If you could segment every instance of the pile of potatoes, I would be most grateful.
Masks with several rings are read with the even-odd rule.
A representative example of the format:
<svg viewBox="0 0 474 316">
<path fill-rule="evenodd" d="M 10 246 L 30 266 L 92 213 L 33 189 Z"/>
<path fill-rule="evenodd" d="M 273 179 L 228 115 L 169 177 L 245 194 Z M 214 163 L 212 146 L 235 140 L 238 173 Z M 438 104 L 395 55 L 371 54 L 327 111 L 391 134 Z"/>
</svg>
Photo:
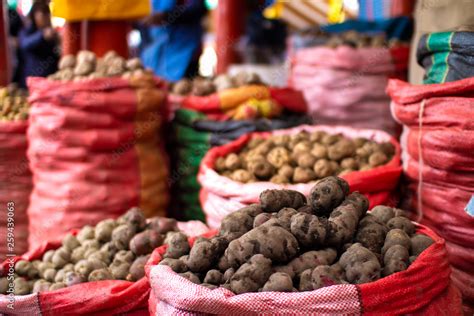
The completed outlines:
<svg viewBox="0 0 474 316">
<path fill-rule="evenodd" d="M 175 272 L 192 282 L 210 288 L 224 287 L 237 294 L 249 292 L 275 291 L 284 292 L 309 291 L 336 284 L 358 284 L 370 282 L 406 269 L 434 241 L 427 236 L 415 233 L 415 225 L 405 217 L 403 211 L 385 206 L 377 206 L 371 212 L 367 213 L 369 203 L 366 197 L 356 192 L 349 194 L 348 182 L 336 177 L 328 177 L 318 182 L 312 189 L 308 198 L 296 191 L 286 190 L 267 190 L 261 193 L 260 202 L 241 209 L 224 218 L 217 236 L 210 238 L 198 238 L 191 249 L 186 239 L 178 235 L 171 237 L 169 246 L 160 265 L 167 265 Z"/>
<path fill-rule="evenodd" d="M 42 260 L 29 261 L 23 260 L 16 262 L 15 267 L 14 290 L 15 295 L 24 295 L 37 292 L 52 291 L 85 282 L 104 280 L 121 280 L 136 281 L 145 276 L 144 267 L 152 251 L 163 244 L 166 238 L 170 238 L 174 234 L 183 235 L 177 231 L 176 220 L 158 217 L 146 220 L 144 214 L 137 208 L 133 208 L 116 220 L 108 219 L 101 221 L 94 227 L 86 226 L 81 229 L 76 236 L 69 234 L 63 239 L 61 247 L 55 250 L 49 250 L 43 255 Z M 7 294 L 9 280 L 5 277 L 0 279 L 0 294 Z"/>
<path fill-rule="evenodd" d="M 335 48 L 342 45 L 349 46 L 356 48 L 370 48 L 368 47 L 377 48 L 387 47 L 391 48 L 399 46 L 403 43 L 397 39 L 386 40 L 386 36 L 383 34 L 373 35 L 369 35 L 361 33 L 354 31 L 348 31 L 342 33 L 330 35 L 329 34 L 328 39 L 325 45 L 332 48 Z"/>
<path fill-rule="evenodd" d="M 391 160 L 395 152 L 394 146 L 389 142 L 379 143 L 363 138 L 350 139 L 338 134 L 331 134 L 321 131 L 309 133 L 304 131 L 294 135 L 275 135 L 268 138 L 253 138 L 237 153 L 231 153 L 224 157 L 219 157 L 215 164 L 215 170 L 221 174 L 235 181 L 245 183 L 260 181 L 269 181 L 277 184 L 298 183 L 305 183 L 335 175 L 343 175 L 355 171 L 369 170 L 385 164 Z"/>
<path fill-rule="evenodd" d="M 217 92 L 233 88 L 236 88 L 248 85 L 262 85 L 263 83 L 259 75 L 255 73 L 242 71 L 234 76 L 232 76 L 225 74 L 220 75 L 212 79 L 200 77 L 197 77 L 192 80 L 188 79 L 181 79 L 171 86 L 171 93 L 184 96 L 190 95 L 197 96 L 205 96 Z"/>
<path fill-rule="evenodd" d="M 67 81 L 79 81 L 87 79 L 91 79 L 109 77 L 122 77 L 126 79 L 135 76 L 139 76 L 145 74 L 152 75 L 151 71 L 144 69 L 142 62 L 139 58 L 134 58 L 127 60 L 119 55 L 114 51 L 107 52 L 102 58 L 98 58 L 93 52 L 84 50 L 78 53 L 77 56 L 71 55 L 67 55 L 62 57 L 58 65 L 59 71 L 47 77 L 52 80 Z"/>
<path fill-rule="evenodd" d="M 13 84 L 6 87 L 0 88 L 0 121 L 13 121 L 26 120 L 28 119 L 29 105 L 27 100 L 28 96 L 28 92 L 25 90 L 19 88 Z"/>
</svg>

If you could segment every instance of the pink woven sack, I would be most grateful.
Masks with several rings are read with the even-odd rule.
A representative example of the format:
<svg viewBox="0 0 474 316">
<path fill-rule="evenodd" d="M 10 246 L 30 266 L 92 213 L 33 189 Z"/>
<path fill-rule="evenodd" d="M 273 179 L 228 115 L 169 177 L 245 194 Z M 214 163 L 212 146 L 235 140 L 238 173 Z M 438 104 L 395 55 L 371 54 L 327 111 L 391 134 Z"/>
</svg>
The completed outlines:
<svg viewBox="0 0 474 316">
<path fill-rule="evenodd" d="M 390 99 L 385 90 L 389 77 L 397 75 L 400 66 L 397 62 L 397 56 L 403 56 L 408 47 L 401 47 L 397 51 L 384 48 L 354 48 L 347 46 L 340 46 L 334 49 L 327 47 L 317 47 L 300 49 L 291 56 L 291 64 L 289 80 L 289 86 L 302 91 L 308 104 L 309 112 L 317 123 L 332 125 L 347 125 L 352 127 L 381 129 L 393 135 L 398 135 L 400 128 L 390 115 Z M 400 62 L 405 65 L 406 70 L 406 60 L 401 58 Z"/>
<path fill-rule="evenodd" d="M 158 265 L 167 246 L 156 249 L 145 267 L 146 274 L 152 288 L 149 301 L 150 315 L 299 315 L 436 315 L 443 314 L 455 316 L 462 315 L 460 293 L 450 282 L 450 270 L 443 239 L 424 226 L 418 226 L 418 232 L 429 235 L 436 242 L 422 253 L 406 271 L 400 272 L 371 283 L 356 285 L 336 285 L 313 291 L 294 293 L 272 292 L 248 293 L 237 295 L 224 288 L 210 289 L 193 283 L 175 273 L 167 266 Z M 207 237 L 213 236 L 210 232 Z"/>
<path fill-rule="evenodd" d="M 218 174 L 214 169 L 215 162 L 218 158 L 239 150 L 253 137 L 267 137 L 271 135 L 296 134 L 302 131 L 312 132 L 317 131 L 323 131 L 333 134 L 339 133 L 349 138 L 363 137 L 380 142 L 391 142 L 395 148 L 395 154 L 391 161 L 384 165 L 371 170 L 353 172 L 342 176 L 350 185 L 352 191 L 358 191 L 366 195 L 369 199 L 371 207 L 382 204 L 396 204 L 396 194 L 393 193 L 397 186 L 401 172 L 400 157 L 400 148 L 398 143 L 393 137 L 382 131 L 363 129 L 356 129 L 339 126 L 300 126 L 300 127 L 284 130 L 279 130 L 269 133 L 253 133 L 242 137 L 226 145 L 212 148 L 202 160 L 198 176 L 198 180 L 202 187 L 200 195 L 200 199 L 208 224 L 212 228 L 218 228 L 222 219 L 228 214 L 246 205 L 258 202 L 260 193 L 267 189 L 289 189 L 299 191 L 306 195 L 308 195 L 315 182 L 303 184 L 293 184 L 281 185 L 268 182 L 240 183 Z"/>
<path fill-rule="evenodd" d="M 116 217 L 131 207 L 139 205 L 147 217 L 165 216 L 169 198 L 168 187 L 168 160 L 160 133 L 165 120 L 167 87 L 165 81 L 149 76 L 143 76 L 125 80 L 121 78 L 105 78 L 76 82 L 61 82 L 38 78 L 29 78 L 31 111 L 28 133 L 29 144 L 28 155 L 34 179 L 34 185 L 28 215 L 31 221 L 30 230 L 30 247 L 36 247 L 44 240 L 56 240 L 71 229 L 94 224 L 105 218 Z"/>
<path fill-rule="evenodd" d="M 0 227 L 0 256 L 3 260 L 7 254 L 12 255 L 24 253 L 28 247 L 28 218 L 26 214 L 29 202 L 29 199 L 32 188 L 32 179 L 26 155 L 27 147 L 26 131 L 28 126 L 28 121 L 13 121 L 11 122 L 0 122 Z M 7 242 L 7 237 L 12 240 Z"/>
</svg>

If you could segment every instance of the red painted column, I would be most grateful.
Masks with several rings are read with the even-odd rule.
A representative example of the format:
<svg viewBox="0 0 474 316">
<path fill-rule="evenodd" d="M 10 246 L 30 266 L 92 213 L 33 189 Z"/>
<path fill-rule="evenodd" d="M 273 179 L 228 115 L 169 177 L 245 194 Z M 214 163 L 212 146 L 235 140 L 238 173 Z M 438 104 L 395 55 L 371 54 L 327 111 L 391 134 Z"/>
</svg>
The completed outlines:
<svg viewBox="0 0 474 316">
<path fill-rule="evenodd" d="M 7 16 L 8 12 L 8 9 L 6 1 L 1 1 L 0 24 L 0 86 L 5 86 L 10 82 L 11 74 L 9 63 L 9 55 L 10 49 L 8 43 L 8 20 Z"/>
<path fill-rule="evenodd" d="M 114 50 L 121 56 L 125 58 L 129 58 L 129 53 L 127 39 L 127 35 L 131 28 L 129 21 L 86 21 L 87 25 L 86 30 L 87 36 L 86 40 L 87 48 L 95 53 L 100 57 L 110 50 Z"/>
<path fill-rule="evenodd" d="M 217 8 L 216 46 L 217 62 L 217 74 L 225 73 L 229 65 L 238 61 L 238 56 L 235 50 L 235 46 L 243 32 L 244 26 L 245 2 L 240 0 L 219 0 Z"/>
<path fill-rule="evenodd" d="M 81 22 L 66 22 L 63 29 L 62 33 L 62 55 L 75 54 L 81 49 Z"/>
</svg>

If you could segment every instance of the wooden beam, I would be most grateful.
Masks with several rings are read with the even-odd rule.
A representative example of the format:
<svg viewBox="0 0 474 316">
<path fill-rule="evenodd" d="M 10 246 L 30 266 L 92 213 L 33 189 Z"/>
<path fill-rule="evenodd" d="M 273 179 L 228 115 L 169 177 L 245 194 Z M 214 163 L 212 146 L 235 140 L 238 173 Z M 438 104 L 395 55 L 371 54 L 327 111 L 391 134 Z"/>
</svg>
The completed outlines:
<svg viewBox="0 0 474 316">
<path fill-rule="evenodd" d="M 1 1 L 0 24 L 0 86 L 5 86 L 9 84 L 11 80 L 11 71 L 9 62 L 10 48 L 8 40 L 8 33 L 9 29 L 8 22 L 8 5 L 6 0 Z"/>
</svg>

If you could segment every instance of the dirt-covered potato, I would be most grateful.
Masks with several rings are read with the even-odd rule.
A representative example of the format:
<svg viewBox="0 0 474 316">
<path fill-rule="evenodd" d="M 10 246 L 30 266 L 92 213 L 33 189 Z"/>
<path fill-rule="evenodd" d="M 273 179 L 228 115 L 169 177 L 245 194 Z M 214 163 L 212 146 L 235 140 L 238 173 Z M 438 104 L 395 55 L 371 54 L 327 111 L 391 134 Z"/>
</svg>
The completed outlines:
<svg viewBox="0 0 474 316">
<path fill-rule="evenodd" d="M 226 237 L 231 240 L 238 238 L 253 228 L 254 218 L 258 215 L 263 212 L 262 205 L 253 204 L 237 211 L 229 214 L 222 220 L 220 231 L 220 236 Z"/>
<path fill-rule="evenodd" d="M 404 247 L 409 250 L 411 246 L 411 244 L 410 237 L 403 230 L 399 229 L 393 229 L 388 232 L 386 236 L 384 245 L 382 249 L 382 254 L 386 254 L 385 253 L 388 249 L 394 245 L 400 245 Z"/>
<path fill-rule="evenodd" d="M 137 234 L 131 239 L 129 244 L 129 248 L 136 256 L 140 256 L 148 254 L 152 252 L 156 248 L 162 245 L 164 241 L 163 235 L 156 231 L 152 230 L 146 230 Z"/>
<path fill-rule="evenodd" d="M 265 224 L 253 229 L 235 240 L 231 241 L 225 252 L 225 256 L 231 267 L 236 267 L 244 263 L 254 255 L 261 254 L 275 263 L 284 263 L 296 256 L 299 251 L 299 247 L 298 242 L 292 234 L 280 226 L 273 226 Z"/>
<path fill-rule="evenodd" d="M 96 281 L 106 280 L 110 280 L 114 279 L 112 273 L 106 268 L 100 268 L 102 269 L 98 269 L 94 270 L 89 274 L 88 279 L 89 282 Z"/>
<path fill-rule="evenodd" d="M 250 292 L 256 292 L 265 284 L 272 273 L 272 261 L 261 254 L 257 254 L 251 257 L 250 257 L 247 263 L 243 263 L 237 270 L 230 279 L 230 288 L 234 293 L 239 294 Z"/>
<path fill-rule="evenodd" d="M 409 250 L 401 245 L 396 244 L 390 247 L 385 253 L 383 257 L 384 265 L 383 272 L 383 276 L 387 276 L 397 272 L 403 271 L 407 269 L 409 260 Z"/>
<path fill-rule="evenodd" d="M 14 288 L 14 294 L 17 295 L 25 295 L 29 293 L 31 289 L 30 290 L 30 286 L 28 282 L 25 278 L 21 277 L 17 277 L 13 280 Z"/>
<path fill-rule="evenodd" d="M 33 264 L 32 266 L 31 262 L 24 260 L 20 260 L 16 262 L 15 267 L 15 271 L 18 275 L 22 276 L 26 276 L 28 275 L 28 271 L 33 268 Z"/>
<path fill-rule="evenodd" d="M 418 256 L 425 250 L 435 242 L 429 237 L 425 235 L 419 234 L 415 234 L 411 239 L 411 255 L 414 256 Z"/>
<path fill-rule="evenodd" d="M 345 158 L 352 157 L 355 153 L 356 148 L 352 141 L 347 139 L 341 139 L 336 143 L 328 147 L 328 155 L 329 159 L 336 161 L 339 161 Z"/>
<path fill-rule="evenodd" d="M 64 282 L 66 285 L 68 287 L 85 282 L 85 278 L 81 275 L 79 273 L 73 272 L 72 271 L 66 273 L 64 278 Z"/>
<path fill-rule="evenodd" d="M 304 253 L 290 261 L 287 265 L 279 266 L 275 266 L 275 271 L 287 273 L 292 279 L 298 276 L 308 269 L 313 269 L 319 265 L 329 265 L 333 263 L 336 259 L 337 255 L 337 250 L 330 248 L 326 249 L 309 251 Z"/>
<path fill-rule="evenodd" d="M 95 228 L 95 239 L 102 243 L 103 243 L 107 242 L 111 240 L 113 229 L 117 226 L 115 221 L 111 219 L 105 219 L 98 223 Z"/>
<path fill-rule="evenodd" d="M 360 243 L 355 243 L 345 251 L 340 258 L 339 263 L 344 269 L 346 278 L 350 283 L 357 284 L 372 282 L 380 278 L 381 272 L 381 267 L 379 261 L 373 252 L 364 247 Z"/>
<path fill-rule="evenodd" d="M 226 169 L 231 170 L 231 171 L 239 169 L 242 165 L 242 163 L 239 156 L 237 154 L 233 153 L 231 153 L 225 158 L 225 162 L 224 162 Z"/>
<path fill-rule="evenodd" d="M 288 150 L 284 147 L 274 147 L 267 155 L 267 160 L 272 166 L 276 168 L 280 168 L 284 165 L 290 163 L 290 154 Z"/>
<path fill-rule="evenodd" d="M 264 292 L 272 291 L 279 292 L 292 292 L 293 290 L 293 283 L 292 279 L 288 274 L 281 272 L 278 272 L 271 274 L 268 280 L 264 285 L 261 291 Z"/>
<path fill-rule="evenodd" d="M 302 247 L 309 248 L 313 248 L 319 245 L 323 244 L 326 238 L 327 226 L 327 222 L 322 219 L 314 215 L 300 213 L 292 216 L 291 219 L 291 227 L 290 225 L 291 232 L 297 239 L 299 243 Z"/>
<path fill-rule="evenodd" d="M 209 270 L 206 274 L 203 281 L 205 283 L 216 285 L 220 285 L 220 284 L 224 283 L 224 277 L 223 273 L 216 269 L 211 269 L 213 270 Z"/>
<path fill-rule="evenodd" d="M 170 267 L 174 272 L 178 273 L 182 273 L 187 271 L 188 269 L 186 263 L 181 260 L 177 259 L 169 258 L 165 258 L 158 264 L 161 265 L 165 265 Z"/>
<path fill-rule="evenodd" d="M 343 179 L 335 177 L 327 177 L 317 183 L 311 190 L 309 196 L 309 203 L 313 210 L 314 214 L 319 216 L 323 215 L 327 215 L 336 207 L 341 204 L 345 197 L 349 191 L 349 187 L 347 183 Z"/>
<path fill-rule="evenodd" d="M 318 179 L 323 178 L 330 176 L 334 173 L 333 167 L 330 162 L 326 159 L 318 159 L 313 166 L 313 170 L 315 175 Z"/>
<path fill-rule="evenodd" d="M 275 172 L 274 168 L 268 161 L 264 160 L 257 160 L 259 161 L 255 161 L 249 162 L 247 163 L 249 171 L 257 178 L 261 180 L 266 180 L 270 179 Z"/>
<path fill-rule="evenodd" d="M 180 273 L 179 275 L 185 278 L 191 282 L 197 284 L 201 284 L 200 278 L 199 278 L 197 274 L 193 273 L 188 271 L 189 272 Z"/>
<path fill-rule="evenodd" d="M 81 244 L 86 240 L 94 239 L 95 235 L 95 231 L 94 228 L 88 225 L 86 225 L 79 231 L 76 237 L 77 239 Z"/>
<path fill-rule="evenodd" d="M 282 209 L 286 207 L 296 209 L 306 205 L 306 197 L 299 192 L 291 190 L 264 190 L 260 195 L 260 202 L 261 206 L 265 212 L 277 212 Z"/>
<path fill-rule="evenodd" d="M 218 259 L 220 254 L 217 246 L 208 239 L 200 238 L 195 241 L 194 246 L 190 249 L 189 257 L 186 263 L 190 271 L 198 273 L 202 273 L 209 270 L 215 263 Z"/>
<path fill-rule="evenodd" d="M 238 169 L 234 171 L 233 171 L 230 177 L 232 180 L 243 183 L 247 183 L 255 180 L 255 176 L 254 178 L 253 174 L 246 170 L 242 169 Z"/>
<path fill-rule="evenodd" d="M 342 277 L 339 274 L 332 266 L 326 265 L 320 265 L 313 270 L 311 274 L 311 281 L 312 289 L 314 290 L 328 286 L 346 283 Z"/>
<path fill-rule="evenodd" d="M 55 268 L 61 268 L 70 262 L 70 257 L 71 255 L 70 250 L 63 246 L 56 250 L 52 258 L 52 263 Z"/>
<path fill-rule="evenodd" d="M 389 229 L 393 229 L 397 228 L 403 230 L 406 234 L 410 236 L 414 234 L 415 232 L 415 226 L 408 218 L 401 216 L 396 216 L 387 221 L 387 226 Z"/>
<path fill-rule="evenodd" d="M 173 233 L 170 233 L 165 242 L 169 245 L 164 255 L 165 258 L 170 258 L 177 259 L 182 256 L 188 254 L 190 250 L 190 248 L 187 236 L 182 233 L 177 232 Z"/>
<path fill-rule="evenodd" d="M 379 205 L 380 206 L 376 206 L 371 210 L 370 214 L 371 214 L 376 217 L 381 221 L 386 224 L 387 224 L 387 222 L 395 216 L 394 209 L 387 206 L 383 206 Z"/>
<path fill-rule="evenodd" d="M 126 224 L 134 228 L 135 231 L 138 232 L 143 230 L 146 228 L 147 224 L 145 216 L 139 208 L 135 207 L 129 210 L 122 216 L 116 221 L 120 225 Z"/>
<path fill-rule="evenodd" d="M 293 178 L 293 182 L 296 183 L 307 183 L 312 181 L 316 179 L 317 177 L 316 173 L 311 169 L 309 168 L 296 167 L 294 171 Z"/>
<path fill-rule="evenodd" d="M 74 68 L 76 64 L 76 57 L 73 55 L 66 55 L 62 57 L 59 62 L 58 67 L 61 70 L 68 68 Z"/>
<path fill-rule="evenodd" d="M 135 233 L 136 232 L 134 227 L 128 224 L 123 224 L 118 226 L 113 230 L 112 234 L 111 239 L 115 247 L 122 250 L 128 249 L 130 241 L 134 237 Z"/>
</svg>

